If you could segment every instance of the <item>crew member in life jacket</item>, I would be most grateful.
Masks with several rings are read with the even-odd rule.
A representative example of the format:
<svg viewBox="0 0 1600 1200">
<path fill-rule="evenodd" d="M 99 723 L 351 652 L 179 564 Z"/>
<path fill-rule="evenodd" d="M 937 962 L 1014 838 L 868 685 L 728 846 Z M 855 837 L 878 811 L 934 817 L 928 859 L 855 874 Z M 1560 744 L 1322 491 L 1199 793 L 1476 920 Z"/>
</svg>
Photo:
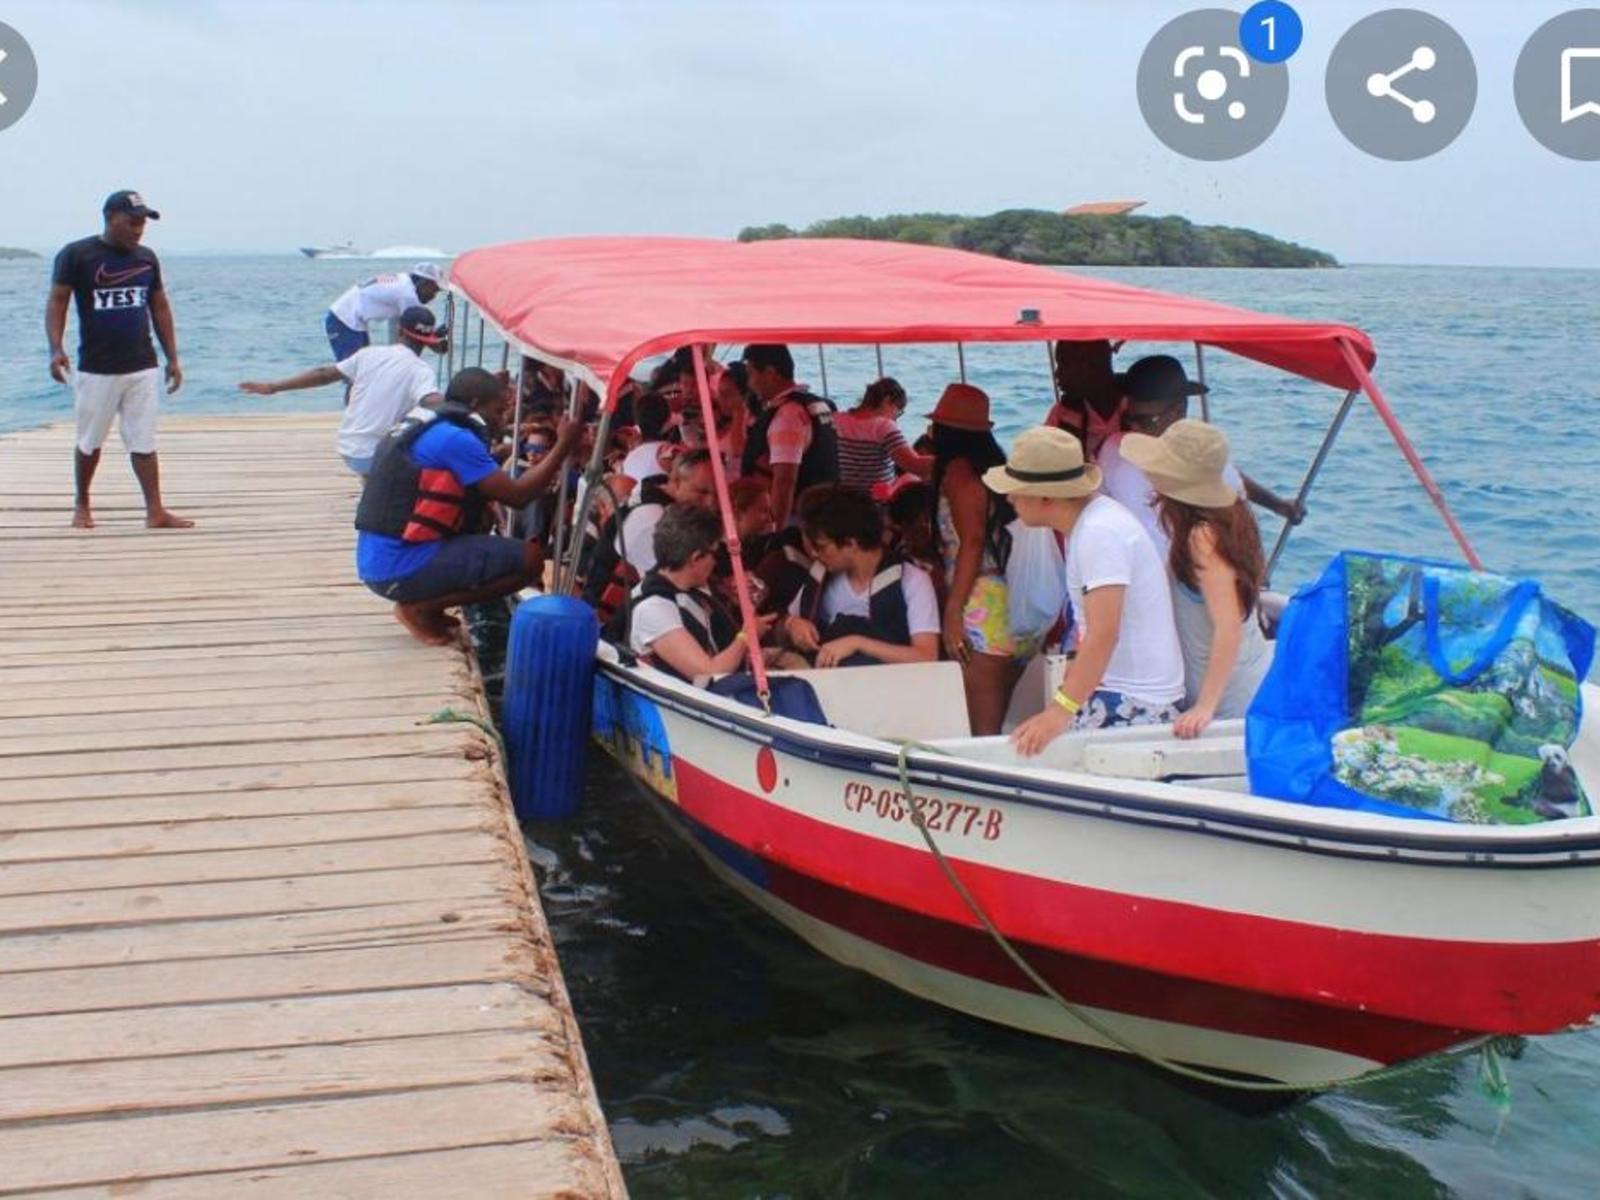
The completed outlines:
<svg viewBox="0 0 1600 1200">
<path fill-rule="evenodd" d="M 714 597 L 708 586 L 715 569 L 724 534 L 719 516 L 707 508 L 676 503 L 666 510 L 653 531 L 656 565 L 634 591 L 631 608 L 626 617 L 626 645 L 646 663 L 686 679 L 734 672 L 744 663 L 750 646 L 732 614 Z M 759 621 L 763 632 L 775 619 L 769 616 Z"/>
<path fill-rule="evenodd" d="M 864 489 L 840 485 L 825 485 L 808 490 L 801 500 L 800 526 L 820 568 L 792 603 L 784 628 L 790 644 L 804 653 L 814 653 L 817 667 L 936 661 L 939 652 L 940 614 L 933 581 L 924 569 L 890 557 L 884 547 L 884 523 L 881 510 Z"/>
<path fill-rule="evenodd" d="M 583 429 L 563 418 L 550 453 L 513 480 L 491 456 L 490 447 L 507 426 L 511 397 L 505 383 L 480 367 L 463 369 L 451 381 L 440 406 L 415 408 L 378 443 L 356 513 L 358 575 L 373 592 L 395 602 L 397 619 L 418 639 L 429 644 L 447 644 L 460 624 L 446 609 L 502 597 L 537 580 L 543 559 L 538 544 L 478 532 L 488 500 L 520 509 L 555 483 Z"/>
<path fill-rule="evenodd" d="M 824 397 L 812 395 L 795 384 L 793 359 L 787 346 L 779 344 L 751 344 L 744 348 L 742 360 L 750 389 L 759 397 L 764 407 L 747 434 L 740 474 L 747 476 L 763 471 L 770 473 L 773 514 L 779 529 L 789 524 L 797 495 L 815 484 L 836 482 L 839 476 L 837 436 L 833 421 L 834 405 Z"/>
</svg>

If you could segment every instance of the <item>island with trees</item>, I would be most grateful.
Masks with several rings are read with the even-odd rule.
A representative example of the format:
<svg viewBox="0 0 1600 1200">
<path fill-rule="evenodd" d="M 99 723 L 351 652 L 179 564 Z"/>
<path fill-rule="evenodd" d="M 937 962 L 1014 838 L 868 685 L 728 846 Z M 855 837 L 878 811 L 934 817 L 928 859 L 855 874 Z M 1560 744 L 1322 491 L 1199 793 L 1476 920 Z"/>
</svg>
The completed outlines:
<svg viewBox="0 0 1600 1200">
<path fill-rule="evenodd" d="M 781 223 L 744 228 L 737 237 L 742 242 L 798 237 L 817 238 L 859 238 L 951 247 L 1029 263 L 1049 265 L 1306 268 L 1331 268 L 1340 265 L 1332 255 L 1244 228 L 1195 224 L 1182 217 L 1063 213 L 1016 208 L 981 217 L 934 213 L 839 217 L 818 221 L 799 231 Z"/>
<path fill-rule="evenodd" d="M 38 259 L 40 255 L 32 251 L 24 249 L 0 246 L 0 260 L 21 259 Z"/>
</svg>

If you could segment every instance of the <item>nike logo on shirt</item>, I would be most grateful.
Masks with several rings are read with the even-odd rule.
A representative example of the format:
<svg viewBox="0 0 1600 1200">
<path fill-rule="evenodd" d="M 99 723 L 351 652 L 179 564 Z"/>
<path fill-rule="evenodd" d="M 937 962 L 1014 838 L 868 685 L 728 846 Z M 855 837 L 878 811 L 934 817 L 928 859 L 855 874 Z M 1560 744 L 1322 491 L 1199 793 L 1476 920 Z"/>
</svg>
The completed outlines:
<svg viewBox="0 0 1600 1200">
<path fill-rule="evenodd" d="M 96 269 L 94 281 L 98 287 L 109 288 L 118 287 L 150 271 L 152 267 L 148 264 L 140 264 L 133 267 L 115 271 L 107 270 L 106 264 L 102 263 Z"/>
</svg>

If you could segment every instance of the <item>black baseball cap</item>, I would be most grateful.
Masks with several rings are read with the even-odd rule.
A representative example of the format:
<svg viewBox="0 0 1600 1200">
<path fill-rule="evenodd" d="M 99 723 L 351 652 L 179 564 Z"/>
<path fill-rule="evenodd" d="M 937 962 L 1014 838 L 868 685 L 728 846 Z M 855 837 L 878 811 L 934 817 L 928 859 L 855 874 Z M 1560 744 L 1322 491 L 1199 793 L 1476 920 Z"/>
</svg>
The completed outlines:
<svg viewBox="0 0 1600 1200">
<path fill-rule="evenodd" d="M 1131 405 L 1149 407 L 1174 405 L 1182 402 L 1190 396 L 1204 394 L 1209 390 L 1206 385 L 1189 380 L 1180 361 L 1171 355 L 1152 355 L 1140 359 L 1132 364 L 1123 376 L 1124 391 Z"/>
<path fill-rule="evenodd" d="M 108 215 L 115 212 L 120 212 L 160 220 L 160 213 L 147 205 L 139 192 L 132 190 L 119 190 L 108 196 L 103 205 L 103 214 Z"/>
<path fill-rule="evenodd" d="M 406 308 L 399 319 L 399 327 L 401 334 L 413 340 L 430 346 L 442 344 L 448 336 L 448 326 L 436 327 L 436 320 L 433 312 L 425 306 L 416 305 Z"/>
</svg>

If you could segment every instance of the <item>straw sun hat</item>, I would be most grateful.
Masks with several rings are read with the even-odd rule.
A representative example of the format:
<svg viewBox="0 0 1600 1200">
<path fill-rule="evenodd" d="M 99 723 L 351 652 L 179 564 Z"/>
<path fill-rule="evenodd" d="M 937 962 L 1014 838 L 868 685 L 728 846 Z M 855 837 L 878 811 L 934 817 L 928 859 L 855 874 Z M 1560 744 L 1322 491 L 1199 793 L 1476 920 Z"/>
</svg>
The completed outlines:
<svg viewBox="0 0 1600 1200">
<path fill-rule="evenodd" d="M 1226 436 L 1215 426 L 1196 420 L 1184 419 L 1173 423 L 1159 437 L 1130 432 L 1124 435 L 1121 445 L 1122 456 L 1145 472 L 1154 488 L 1160 495 L 1201 508 L 1227 508 L 1238 502 L 1239 494 L 1223 478 L 1230 456 Z"/>
<path fill-rule="evenodd" d="M 1103 479 L 1097 466 L 1085 463 L 1082 445 L 1076 437 L 1058 427 L 1036 427 L 1017 436 L 1006 464 L 988 469 L 982 479 L 990 490 L 1003 495 L 1025 495 L 1052 498 L 1080 498 L 1095 493 Z"/>
</svg>

